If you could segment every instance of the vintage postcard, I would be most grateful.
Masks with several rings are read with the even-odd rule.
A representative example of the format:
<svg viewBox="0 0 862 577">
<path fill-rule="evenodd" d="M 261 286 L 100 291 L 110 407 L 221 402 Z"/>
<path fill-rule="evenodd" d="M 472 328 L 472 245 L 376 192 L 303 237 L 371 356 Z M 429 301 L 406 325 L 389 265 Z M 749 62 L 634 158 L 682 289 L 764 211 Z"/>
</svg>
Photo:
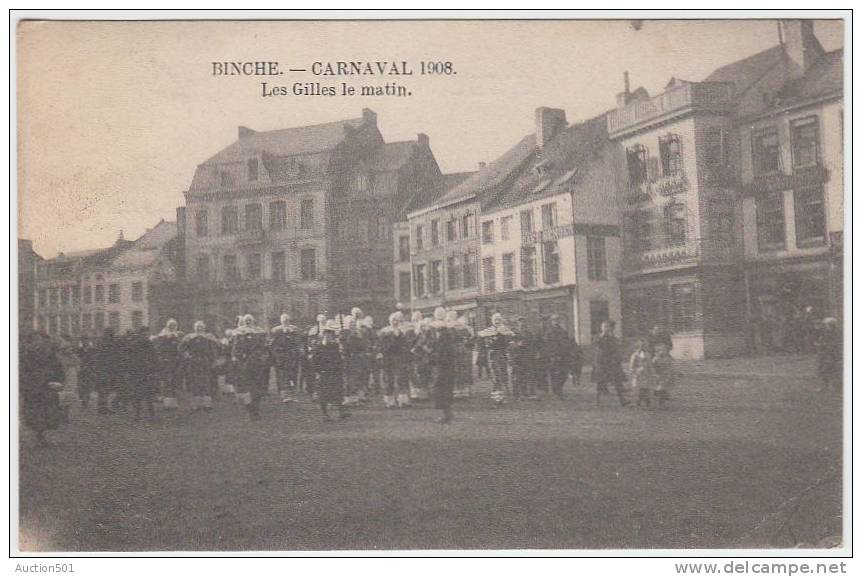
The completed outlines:
<svg viewBox="0 0 862 577">
<path fill-rule="evenodd" d="M 13 29 L 17 134 L 17 387 L 13 387 L 13 549 L 18 555 L 99 553 L 352 552 L 368 554 L 564 550 L 574 555 L 624 551 L 805 550 L 838 556 L 849 553 L 849 381 L 845 376 L 845 201 L 849 196 L 845 117 L 849 119 L 848 12 L 703 20 L 695 11 L 680 18 L 503 19 L 331 20 L 107 20 L 22 18 Z"/>
</svg>

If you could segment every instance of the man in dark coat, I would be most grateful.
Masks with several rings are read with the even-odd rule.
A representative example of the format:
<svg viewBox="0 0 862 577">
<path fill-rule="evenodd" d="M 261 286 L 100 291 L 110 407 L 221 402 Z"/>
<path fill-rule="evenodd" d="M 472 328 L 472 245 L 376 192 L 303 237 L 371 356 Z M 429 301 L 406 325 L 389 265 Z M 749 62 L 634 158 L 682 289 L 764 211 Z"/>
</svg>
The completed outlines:
<svg viewBox="0 0 862 577">
<path fill-rule="evenodd" d="M 404 318 L 402 311 L 396 311 L 389 316 L 389 326 L 382 329 L 377 340 L 384 381 L 384 405 L 388 408 L 393 408 L 397 406 L 396 399 L 399 392 L 409 390 L 409 374 L 411 367 L 411 355 L 412 337 L 406 333 L 403 327 Z"/>
<path fill-rule="evenodd" d="M 433 379 L 435 408 L 442 410 L 442 415 L 435 421 L 442 424 L 449 424 L 452 419 L 452 406 L 456 374 L 456 357 L 458 353 L 457 346 L 458 341 L 455 331 L 455 326 L 448 323 L 446 319 L 447 315 L 445 309 L 438 307 L 435 311 L 432 326 L 428 334 L 431 352 L 430 357 Z"/>
<path fill-rule="evenodd" d="M 563 399 L 563 388 L 568 376 L 570 361 L 570 344 L 567 331 L 562 325 L 562 318 L 555 313 L 550 320 L 550 324 L 543 336 L 543 348 L 546 360 L 546 365 L 552 393 L 559 399 Z"/>
<path fill-rule="evenodd" d="M 515 327 L 515 335 L 509 343 L 509 355 L 512 367 L 513 397 L 516 400 L 531 399 L 535 398 L 535 377 L 537 349 L 536 351 L 537 340 L 534 334 L 529 330 L 523 317 L 517 317 Z"/>
<path fill-rule="evenodd" d="M 125 381 L 131 392 L 131 401 L 133 406 L 135 421 L 141 418 L 141 406 L 143 405 L 150 420 L 155 419 L 154 406 L 156 391 L 156 378 L 155 371 L 157 364 L 157 359 L 154 347 L 149 337 L 147 327 L 140 327 L 137 331 L 130 333 L 126 338 L 127 372 Z"/>
<path fill-rule="evenodd" d="M 104 329 L 103 335 L 93 352 L 94 359 L 95 386 L 98 397 L 98 414 L 108 414 L 113 412 L 110 401 L 110 396 L 114 389 L 117 376 L 117 370 L 118 360 L 122 353 L 119 342 L 111 328 Z"/>
<path fill-rule="evenodd" d="M 86 338 L 82 338 L 79 342 L 76 352 L 78 361 L 77 384 L 77 393 L 82 406 L 85 408 L 89 407 L 90 398 L 95 382 L 96 372 L 96 368 L 94 364 L 94 347 L 91 341 Z"/>
<path fill-rule="evenodd" d="M 36 433 L 38 445 L 43 446 L 48 445 L 45 435 L 46 431 L 56 429 L 66 419 L 60 405 L 58 391 L 62 389 L 62 383 L 64 379 L 64 371 L 56 350 L 47 334 L 33 332 L 22 341 L 19 357 L 21 414 L 25 425 Z"/>
<path fill-rule="evenodd" d="M 341 324 L 336 321 L 329 321 L 323 329 L 321 338 L 312 358 L 312 365 L 319 378 L 317 385 L 318 401 L 320 405 L 324 421 L 331 420 L 328 410 L 329 405 L 337 407 L 340 419 L 347 418 L 350 414 L 343 405 L 344 397 L 344 368 L 342 354 L 337 334 Z"/>
<path fill-rule="evenodd" d="M 304 353 L 304 338 L 299 329 L 290 322 L 290 315 L 282 314 L 280 318 L 280 324 L 272 329 L 271 334 L 270 347 L 276 374 L 280 397 L 283 403 L 295 402 L 299 383 L 299 372 L 301 360 Z"/>
<path fill-rule="evenodd" d="M 620 343 L 613 333 L 614 325 L 613 321 L 604 321 L 601 326 L 601 333 L 594 342 L 595 352 L 595 358 L 593 366 L 593 379 L 597 386 L 597 405 L 601 405 L 601 398 L 603 394 L 609 394 L 609 385 L 613 386 L 617 394 L 621 406 L 625 406 L 629 403 L 625 398 L 623 391 L 623 383 L 625 379 L 622 367 L 622 355 Z"/>
</svg>

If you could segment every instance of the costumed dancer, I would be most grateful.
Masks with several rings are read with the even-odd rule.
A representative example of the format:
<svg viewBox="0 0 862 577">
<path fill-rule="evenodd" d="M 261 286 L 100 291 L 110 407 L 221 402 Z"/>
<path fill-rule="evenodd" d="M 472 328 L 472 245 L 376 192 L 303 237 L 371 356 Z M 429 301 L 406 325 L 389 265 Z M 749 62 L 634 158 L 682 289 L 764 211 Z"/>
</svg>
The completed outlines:
<svg viewBox="0 0 862 577">
<path fill-rule="evenodd" d="M 243 325 L 232 332 L 232 356 L 237 368 L 237 383 L 238 397 L 247 410 L 252 420 L 260 420 L 260 404 L 268 388 L 270 364 L 270 358 L 266 332 L 255 325 L 255 320 L 252 315 L 248 314 L 243 317 Z"/>
<path fill-rule="evenodd" d="M 638 394 L 636 405 L 639 406 L 643 405 L 650 407 L 652 403 L 652 399 L 654 383 L 654 371 L 652 357 L 646 343 L 641 338 L 636 341 L 635 349 L 630 358 L 629 363 L 630 381 L 633 389 L 637 390 Z"/>
<path fill-rule="evenodd" d="M 478 334 L 485 342 L 485 347 L 488 353 L 489 366 L 492 378 L 492 390 L 491 397 L 494 402 L 499 405 L 505 402 L 508 385 L 508 359 L 507 351 L 510 340 L 514 337 L 514 333 L 506 326 L 503 317 L 500 313 L 493 313 L 492 318 L 492 325 Z"/>
<path fill-rule="evenodd" d="M 185 335 L 178 346 L 187 370 L 187 381 L 192 396 L 191 401 L 192 409 L 196 411 L 202 409 L 209 412 L 212 408 L 211 382 L 221 344 L 214 336 L 206 331 L 205 323 L 197 320 L 194 324 L 194 332 Z"/>
<path fill-rule="evenodd" d="M 178 329 L 178 324 L 176 320 L 170 318 L 159 334 L 151 338 L 155 349 L 158 362 L 158 369 L 159 381 L 164 409 L 179 409 L 177 394 L 182 385 L 182 365 L 178 347 L 183 335 Z"/>
<path fill-rule="evenodd" d="M 299 384 L 299 375 L 301 359 L 304 353 L 303 338 L 297 327 L 290 323 L 290 316 L 283 313 L 280 317 L 280 324 L 272 329 L 270 346 L 273 360 L 275 366 L 280 398 L 283 403 L 295 402 Z"/>
<path fill-rule="evenodd" d="M 465 398 L 470 396 L 472 383 L 472 363 L 473 333 L 463 317 L 459 318 L 456 310 L 448 310 L 446 314 L 446 321 L 455 338 L 454 369 L 453 385 L 454 389 L 454 398 Z"/>
<path fill-rule="evenodd" d="M 403 328 L 403 315 L 399 310 L 389 316 L 389 325 L 380 331 L 379 340 L 379 347 L 385 383 L 384 403 L 387 408 L 393 408 L 397 406 L 396 395 L 399 397 L 409 391 L 409 373 L 411 362 L 411 338 Z"/>
<path fill-rule="evenodd" d="M 306 389 L 315 401 L 317 397 L 316 386 L 319 376 L 315 369 L 314 356 L 322 340 L 327 324 L 327 319 L 325 314 L 321 313 L 316 315 L 316 324 L 307 331 L 306 338 L 306 365 L 308 369 L 308 374 L 305 378 L 306 382 Z"/>
</svg>

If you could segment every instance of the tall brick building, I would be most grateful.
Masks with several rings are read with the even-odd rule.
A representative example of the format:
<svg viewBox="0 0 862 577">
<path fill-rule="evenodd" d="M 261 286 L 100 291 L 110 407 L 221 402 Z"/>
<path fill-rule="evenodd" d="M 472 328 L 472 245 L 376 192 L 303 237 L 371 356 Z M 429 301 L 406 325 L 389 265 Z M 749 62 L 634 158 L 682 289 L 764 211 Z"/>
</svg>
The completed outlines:
<svg viewBox="0 0 862 577">
<path fill-rule="evenodd" d="M 232 325 L 237 314 L 252 313 L 262 322 L 275 322 L 279 314 L 287 311 L 299 322 L 310 322 L 319 311 L 345 312 L 357 304 L 379 319 L 393 307 L 392 226 L 412 197 L 434 187 L 441 174 L 426 136 L 420 133 L 416 141 L 384 143 L 374 112 L 364 108 L 362 117 L 324 124 L 262 132 L 240 127 L 237 140 L 198 166 L 179 213 L 181 238 L 185 256 L 185 282 L 178 287 L 177 303 L 184 321 L 201 318 L 217 331 Z"/>
</svg>

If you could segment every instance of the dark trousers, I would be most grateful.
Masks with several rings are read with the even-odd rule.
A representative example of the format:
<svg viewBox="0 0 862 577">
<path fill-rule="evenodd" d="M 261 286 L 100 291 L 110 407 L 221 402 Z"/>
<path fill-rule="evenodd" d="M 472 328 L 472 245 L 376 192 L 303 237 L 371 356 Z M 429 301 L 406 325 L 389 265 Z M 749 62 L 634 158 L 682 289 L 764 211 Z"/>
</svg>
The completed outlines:
<svg viewBox="0 0 862 577">
<path fill-rule="evenodd" d="M 564 385 L 569 375 L 560 362 L 554 362 L 549 370 L 549 377 L 552 391 L 555 396 L 562 398 Z"/>
<path fill-rule="evenodd" d="M 512 364 L 513 394 L 516 399 L 526 396 L 531 396 L 535 395 L 535 387 L 534 376 L 529 366 L 524 363 L 518 362 Z"/>
<path fill-rule="evenodd" d="M 434 399 L 436 408 L 448 413 L 451 409 L 453 399 L 454 387 L 454 373 L 452 363 L 441 363 L 437 368 L 434 385 Z"/>
</svg>

